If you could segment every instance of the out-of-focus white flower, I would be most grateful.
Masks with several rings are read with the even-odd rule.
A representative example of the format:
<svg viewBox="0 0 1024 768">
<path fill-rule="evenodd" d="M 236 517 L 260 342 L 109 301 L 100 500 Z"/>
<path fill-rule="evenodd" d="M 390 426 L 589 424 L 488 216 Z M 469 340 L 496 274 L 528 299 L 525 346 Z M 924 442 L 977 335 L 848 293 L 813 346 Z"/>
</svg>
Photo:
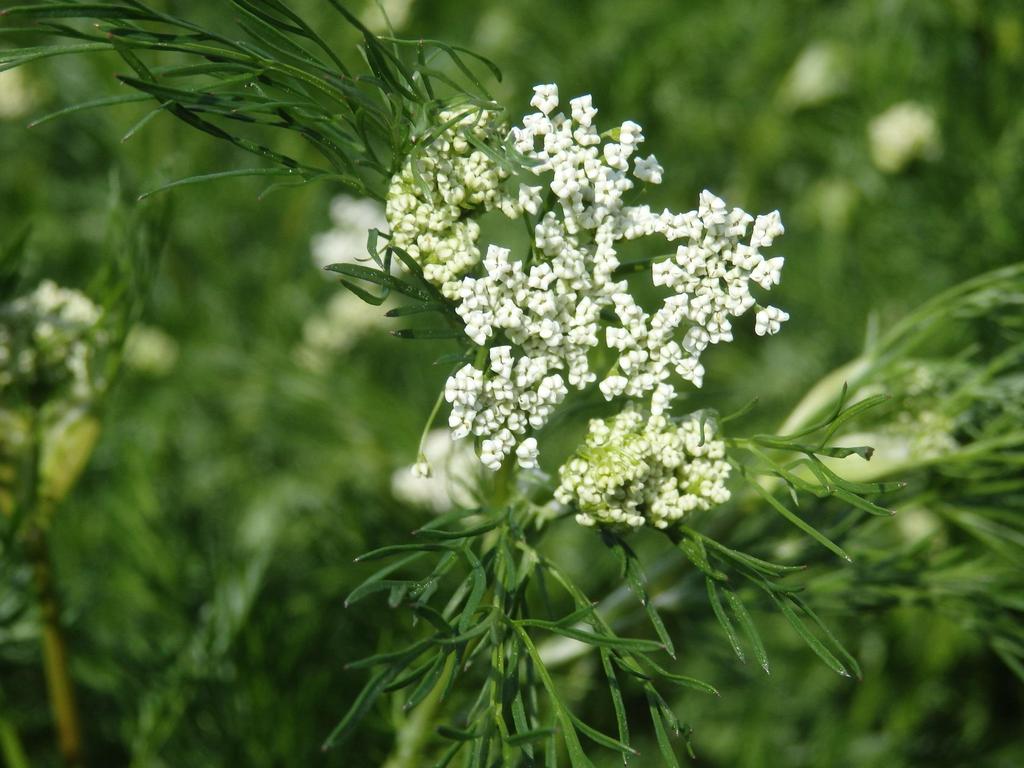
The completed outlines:
<svg viewBox="0 0 1024 768">
<path fill-rule="evenodd" d="M 86 403 L 105 383 L 92 368 L 95 351 L 107 343 L 106 334 L 98 328 L 102 312 L 91 300 L 79 291 L 60 287 L 51 280 L 43 280 L 32 293 L 15 299 L 6 306 L 0 329 L 0 394 L 7 387 L 20 383 L 26 391 L 61 391 L 59 396 Z"/>
<path fill-rule="evenodd" d="M 847 91 L 850 78 L 849 65 L 842 49 L 834 43 L 819 41 L 809 45 L 802 51 L 785 77 L 780 88 L 779 97 L 783 104 L 793 109 L 817 106 Z"/>
<path fill-rule="evenodd" d="M 304 323 L 302 340 L 295 352 L 295 358 L 299 364 L 311 371 L 320 373 L 327 369 L 332 360 L 348 351 L 371 330 L 382 328 L 384 324 L 383 316 L 378 312 L 367 311 L 367 304 L 346 290 L 339 290 L 330 297 L 324 310 L 309 317 Z"/>
<path fill-rule="evenodd" d="M 911 507 L 898 510 L 895 517 L 895 523 L 906 544 L 914 545 L 942 530 L 942 525 L 938 516 L 933 512 L 923 507 Z"/>
<path fill-rule="evenodd" d="M 314 235 L 311 242 L 311 250 L 314 262 L 321 269 L 331 264 L 361 262 L 369 260 L 367 249 L 368 232 L 373 229 L 387 232 L 387 222 L 383 207 L 375 200 L 355 198 L 347 195 L 338 195 L 332 201 L 330 207 L 330 217 L 333 225 L 330 230 Z M 326 278 L 335 279 L 334 275 L 324 272 Z"/>
<path fill-rule="evenodd" d="M 126 339 L 123 354 L 123 361 L 128 368 L 149 376 L 160 377 L 167 375 L 176 365 L 179 354 L 179 346 L 176 340 L 166 332 L 157 327 L 144 324 L 136 324 L 130 331 Z"/>
<path fill-rule="evenodd" d="M 92 413 L 92 404 L 106 386 L 106 381 L 96 370 L 96 355 L 110 342 L 107 334 L 100 326 L 102 310 L 80 291 L 60 287 L 51 280 L 43 280 L 35 290 L 0 306 L 0 478 L 12 487 L 34 435 L 40 437 L 37 488 L 40 497 L 55 503 L 64 497 L 85 465 L 99 433 L 99 422 Z M 0 492 L 0 513 L 7 511 L 11 502 L 10 495 Z"/>
<path fill-rule="evenodd" d="M 954 436 L 955 423 L 949 415 L 929 410 L 915 412 L 903 411 L 892 420 L 871 431 L 845 434 L 835 439 L 834 444 L 841 447 L 870 446 L 874 449 L 870 463 L 853 456 L 840 459 L 830 458 L 824 460 L 830 467 L 844 478 L 855 482 L 869 480 L 898 473 L 907 466 L 931 461 L 949 455 L 960 448 L 960 444 Z"/>
<path fill-rule="evenodd" d="M 678 424 L 661 415 L 648 415 L 630 405 L 618 415 L 608 420 L 592 419 L 584 446 L 560 468 L 560 484 L 555 493 L 556 500 L 577 509 L 576 521 L 581 524 L 636 528 L 648 525 L 663 529 L 679 522 L 688 512 L 725 503 L 731 496 L 725 484 L 730 472 L 723 441 L 714 439 L 713 426 L 692 416 Z"/>
<path fill-rule="evenodd" d="M 872 160 L 879 169 L 886 173 L 898 173 L 915 160 L 935 160 L 941 153 L 941 140 L 939 127 L 932 109 L 916 101 L 906 101 L 894 105 L 870 121 L 868 131 Z"/>
<path fill-rule="evenodd" d="M 362 13 L 361 20 L 373 33 L 380 35 L 386 35 L 393 29 L 397 30 L 405 25 L 415 0 L 378 0 L 378 2 L 372 3 Z"/>
<path fill-rule="evenodd" d="M 455 506 L 467 508 L 474 506 L 478 479 L 479 466 L 471 446 L 464 442 L 454 442 L 447 429 L 436 429 L 429 432 L 424 442 L 422 455 L 414 465 L 397 470 L 392 477 L 391 486 L 393 495 L 403 502 L 430 507 L 437 512 L 444 512 Z"/>
<path fill-rule="evenodd" d="M 0 72 L 0 120 L 20 118 L 33 108 L 35 101 L 30 86 L 24 73 L 20 68 Z"/>
</svg>

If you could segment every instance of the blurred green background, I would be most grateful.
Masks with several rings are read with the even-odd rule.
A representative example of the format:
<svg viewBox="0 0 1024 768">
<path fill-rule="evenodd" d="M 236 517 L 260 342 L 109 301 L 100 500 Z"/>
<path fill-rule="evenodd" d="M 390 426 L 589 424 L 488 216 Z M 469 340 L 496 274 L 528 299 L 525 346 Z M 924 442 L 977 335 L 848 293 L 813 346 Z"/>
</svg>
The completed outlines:
<svg viewBox="0 0 1024 768">
<path fill-rule="evenodd" d="M 321 754 L 318 747 L 365 678 L 343 666 L 409 630 L 382 605 L 345 611 L 343 597 L 366 574 L 351 558 L 369 548 L 399 541 L 430 512 L 394 497 L 391 474 L 414 460 L 419 431 L 447 371 L 430 363 L 447 348 L 394 339 L 365 312 L 347 315 L 331 302 L 337 290 L 310 258 L 312 236 L 330 229 L 329 204 L 339 190 L 316 184 L 257 199 L 267 182 L 248 178 L 179 189 L 144 204 L 169 207 L 170 232 L 125 369 L 105 404 L 103 437 L 80 484 L 61 510 L 52 537 L 93 766 L 378 766 L 392 750 L 394 715 L 382 707 L 343 751 Z M 704 400 L 726 411 L 759 395 L 758 419 L 774 427 L 815 380 L 859 352 L 870 322 L 884 326 L 945 286 L 1022 257 L 1018 239 L 1024 227 L 1024 9 L 1018 0 L 721 1 L 386 0 L 392 22 L 403 36 L 437 38 L 471 47 L 497 62 L 505 76 L 493 91 L 515 116 L 526 111 L 533 84 L 557 81 L 564 98 L 591 91 L 604 127 L 635 119 L 667 172 L 653 203 L 687 211 L 705 187 L 753 213 L 779 208 L 788 232 L 775 250 L 788 260 L 774 301 L 793 316 L 784 333 L 766 343 L 740 342 L 708 353 Z M 829 615 L 865 669 L 863 683 L 836 677 L 765 611 L 765 638 L 777 661 L 770 678 L 731 659 L 705 603 L 683 601 L 670 621 L 683 649 L 681 670 L 714 682 L 722 698 L 679 697 L 680 716 L 692 725 L 699 764 L 707 766 L 1021 766 L 1024 762 L 1022 686 L 969 625 L 931 606 L 887 605 L 846 620 L 840 604 Z M 163 115 L 122 144 L 121 137 L 149 108 L 133 105 L 81 113 L 28 130 L 32 117 L 118 90 L 114 56 L 44 61 L 0 77 L 0 238 L 31 224 L 28 254 L 36 274 L 83 286 L 105 262 L 110 207 L 133 206 L 136 195 L 172 178 L 250 165 L 253 160 Z M 27 576 L 16 568 L 0 589 L 0 712 L 18 732 L 33 766 L 57 765 L 32 619 L 22 610 Z M 293 0 L 290 4 L 347 53 L 355 42 L 323 1 Z M 612 723 L 607 704 L 587 696 L 592 679 L 586 660 L 564 678 L 586 719 Z M 228 28 L 235 17 L 228 3 L 154 2 Z M 613 564 L 607 561 L 590 577 L 598 595 Z M 352 2 L 381 30 L 378 10 Z M 591 556 L 575 537 L 580 562 Z"/>
</svg>

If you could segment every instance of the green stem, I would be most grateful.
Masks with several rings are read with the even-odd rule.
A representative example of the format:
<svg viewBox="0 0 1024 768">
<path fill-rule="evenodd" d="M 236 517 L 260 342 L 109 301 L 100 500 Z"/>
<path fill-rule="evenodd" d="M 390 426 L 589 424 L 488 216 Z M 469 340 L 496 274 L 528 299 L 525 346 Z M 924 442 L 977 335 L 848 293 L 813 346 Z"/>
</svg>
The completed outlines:
<svg viewBox="0 0 1024 768">
<path fill-rule="evenodd" d="M 445 688 L 444 684 L 437 684 L 435 688 L 414 710 L 397 732 L 394 750 L 381 768 L 418 768 L 423 765 L 423 749 L 424 743 L 432 731 L 432 725 Z M 446 667 L 440 679 L 445 681 L 452 672 L 456 654 L 450 654 L 446 663 Z"/>
<path fill-rule="evenodd" d="M 443 387 L 437 397 L 421 434 L 418 450 L 417 461 L 424 459 L 424 447 L 432 426 L 436 418 L 441 406 L 445 399 L 445 393 Z"/>
<path fill-rule="evenodd" d="M 494 473 L 494 483 L 491 504 L 493 511 L 503 511 L 508 506 L 514 490 L 517 473 L 516 459 L 514 455 L 509 455 L 497 472 Z"/>
<path fill-rule="evenodd" d="M 24 536 L 25 550 L 33 571 L 33 578 L 41 623 L 43 662 L 50 705 L 57 733 L 58 748 L 65 764 L 70 768 L 83 766 L 81 727 L 70 670 L 68 647 L 60 621 L 60 606 L 56 588 L 47 532 L 52 510 L 40 493 L 41 476 L 42 444 L 39 410 L 33 408 L 31 457 L 26 495 L 26 530 Z"/>
<path fill-rule="evenodd" d="M 7 768 L 29 768 L 29 764 L 17 732 L 12 723 L 0 715 L 0 755 L 2 755 Z"/>
<path fill-rule="evenodd" d="M 70 671 L 68 647 L 60 621 L 60 607 L 55 587 L 47 537 L 43 529 L 33 524 L 26 536 L 26 544 L 32 565 L 42 628 L 43 661 L 51 709 L 57 731 L 58 747 L 66 765 L 72 768 L 83 765 L 81 727 Z"/>
</svg>

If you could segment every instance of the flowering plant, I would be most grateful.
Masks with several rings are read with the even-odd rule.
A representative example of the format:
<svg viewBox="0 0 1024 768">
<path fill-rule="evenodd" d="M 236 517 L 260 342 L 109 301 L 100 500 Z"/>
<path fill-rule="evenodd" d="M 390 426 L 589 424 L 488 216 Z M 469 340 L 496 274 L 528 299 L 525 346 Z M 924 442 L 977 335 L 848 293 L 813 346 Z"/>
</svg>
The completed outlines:
<svg viewBox="0 0 1024 768">
<path fill-rule="evenodd" d="M 858 663 L 819 616 L 799 581 L 804 568 L 791 555 L 770 553 L 755 533 L 775 514 L 823 549 L 849 562 L 842 540 L 870 518 L 891 515 L 877 500 L 904 487 L 891 475 L 849 466 L 872 458 L 871 444 L 887 433 L 870 420 L 890 399 L 878 386 L 900 380 L 892 364 L 895 349 L 909 350 L 920 340 L 905 328 L 894 330 L 852 367 L 807 395 L 778 434 L 744 434 L 735 428 L 748 410 L 729 414 L 685 405 L 720 346 L 742 333 L 773 336 L 790 316 L 759 297 L 780 284 L 784 258 L 764 254 L 784 232 L 779 212 L 754 217 L 704 190 L 691 212 L 653 211 L 641 195 L 667 175 L 654 155 L 642 156 L 643 128 L 629 119 L 601 133 L 590 95 L 576 96 L 564 110 L 555 84 L 537 85 L 530 101 L 534 111 L 515 121 L 490 96 L 478 74 L 494 65 L 446 43 L 377 37 L 336 0 L 330 3 L 362 40 L 363 69 L 348 66 L 303 19 L 278 0 L 237 0 L 245 41 L 132 1 L 107 5 L 55 1 L 9 9 L 7 16 L 36 20 L 51 34 L 78 40 L 4 52 L 0 66 L 13 67 L 44 57 L 103 50 L 118 53 L 133 73 L 120 80 L 136 92 L 80 105 L 80 109 L 141 100 L 270 164 L 182 179 L 163 189 L 231 175 L 275 176 L 283 185 L 329 180 L 385 205 L 386 226 L 370 229 L 365 257 L 327 265 L 353 295 L 377 307 L 397 293 L 402 301 L 385 314 L 407 324 L 393 334 L 409 340 L 446 341 L 456 348 L 439 361 L 453 367 L 426 422 L 414 473 L 424 480 L 434 471 L 426 445 L 437 415 L 446 407 L 451 441 L 466 441 L 486 472 L 472 482 L 470 498 L 423 523 L 411 540 L 387 544 L 359 557 L 360 562 L 388 561 L 348 595 L 348 605 L 383 594 L 410 617 L 412 642 L 351 663 L 371 674 L 324 746 L 341 744 L 386 693 L 401 700 L 399 755 L 435 754 L 442 767 L 461 754 L 469 765 L 556 764 L 562 749 L 574 767 L 592 765 L 583 740 L 629 757 L 635 755 L 627 701 L 642 700 L 665 765 L 679 763 L 671 737 L 689 734 L 662 692 L 671 684 L 715 695 L 713 685 L 671 668 L 677 645 L 648 582 L 639 537 L 649 532 L 670 546 L 662 559 L 689 564 L 732 652 L 769 670 L 769 654 L 749 607 L 757 599 L 775 608 L 813 653 L 840 675 L 860 676 Z M 588 546 L 607 549 L 619 565 L 622 589 L 634 597 L 648 627 L 640 638 L 587 595 L 551 540 L 573 523 L 593 530 Z M 614 733 L 597 729 L 576 716 L 553 671 L 566 657 L 596 655 L 614 716 Z M 314 158 L 294 157 L 265 139 L 284 131 L 308 142 Z M 821 524 L 798 506 L 804 502 L 839 505 L 847 514 L 841 522 Z M 959 450 L 948 421 L 928 421 L 940 456 Z M 65 19 L 97 19 L 99 32 L 66 26 Z M 959 297 L 966 305 L 990 294 L 976 284 Z M 1019 287 L 1020 269 L 998 276 Z M 923 450 L 900 470 L 919 469 Z M 984 413 L 982 435 L 999 421 Z M 983 374 L 1009 387 L 996 369 Z M 446 745 L 430 743 L 433 728 Z"/>
<path fill-rule="evenodd" d="M 103 294 L 102 302 L 77 289 L 57 285 L 52 279 L 43 278 L 32 288 L 31 272 L 24 257 L 30 233 L 27 228 L 0 252 L 0 556 L 4 579 L 16 582 L 22 563 L 30 567 L 40 617 L 44 668 L 62 755 L 73 765 L 82 757 L 81 729 L 69 667 L 67 644 L 60 621 L 60 607 L 49 549 L 49 534 L 59 507 L 85 468 L 100 433 L 100 412 L 106 395 L 119 367 L 124 339 L 139 307 L 138 274 L 156 249 L 151 221 L 144 216 L 124 216 L 118 207 L 111 212 L 109 231 L 110 269 L 91 288 Z"/>
</svg>

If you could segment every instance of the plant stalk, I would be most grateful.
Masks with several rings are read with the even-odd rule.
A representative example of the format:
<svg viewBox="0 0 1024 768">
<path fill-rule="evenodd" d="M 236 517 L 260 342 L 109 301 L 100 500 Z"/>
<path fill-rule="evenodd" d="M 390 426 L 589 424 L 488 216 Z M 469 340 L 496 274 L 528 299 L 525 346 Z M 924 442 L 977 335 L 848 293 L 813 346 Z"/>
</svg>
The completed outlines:
<svg viewBox="0 0 1024 768">
<path fill-rule="evenodd" d="M 29 764 L 19 737 L 14 725 L 0 715 L 0 754 L 5 762 L 6 768 L 29 768 Z"/>
<path fill-rule="evenodd" d="M 50 554 L 48 531 L 53 505 L 41 494 L 42 478 L 42 455 L 43 443 L 38 406 L 33 413 L 31 453 L 29 463 L 25 499 L 27 511 L 24 539 L 25 550 L 33 571 L 33 579 L 42 630 L 42 643 L 43 663 L 50 706 L 57 734 L 58 749 L 67 768 L 80 768 L 83 764 L 81 726 L 70 670 L 68 646 L 60 621 L 60 605 L 55 583 L 53 566 Z"/>
<path fill-rule="evenodd" d="M 52 715 L 55 723 L 59 750 L 65 764 L 71 768 L 80 768 L 83 764 L 81 726 L 71 675 L 67 641 L 60 623 L 60 608 L 55 586 L 47 536 L 42 528 L 33 526 L 25 538 L 33 570 L 33 574 L 42 628 L 43 663 Z"/>
<path fill-rule="evenodd" d="M 441 679 L 434 689 L 412 712 L 398 731 L 394 750 L 382 768 L 416 768 L 424 764 L 422 751 L 426 741 L 433 733 L 434 717 L 440 704 L 445 687 L 442 681 L 447 679 L 449 675 L 454 674 L 455 653 L 448 657 Z"/>
</svg>

